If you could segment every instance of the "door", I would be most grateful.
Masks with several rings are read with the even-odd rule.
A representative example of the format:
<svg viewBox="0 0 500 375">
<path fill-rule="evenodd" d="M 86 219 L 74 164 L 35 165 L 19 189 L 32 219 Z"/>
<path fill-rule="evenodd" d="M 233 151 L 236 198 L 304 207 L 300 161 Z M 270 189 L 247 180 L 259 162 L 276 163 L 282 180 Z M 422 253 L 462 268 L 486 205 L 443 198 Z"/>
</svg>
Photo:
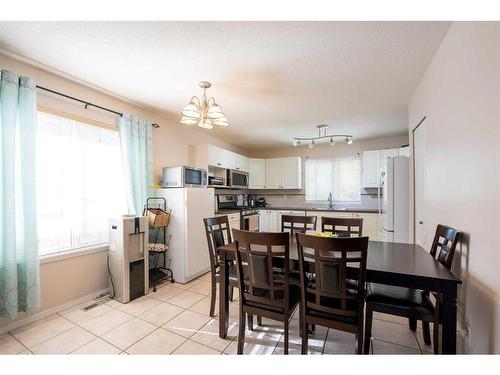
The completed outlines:
<svg viewBox="0 0 500 375">
<path fill-rule="evenodd" d="M 425 148 L 425 119 L 413 130 L 413 144 L 414 182 L 414 242 L 426 249 L 425 232 L 425 212 L 424 208 L 425 196 L 425 171 L 426 167 Z"/>
<path fill-rule="evenodd" d="M 266 189 L 266 159 L 250 159 L 249 183 L 249 189 Z"/>
<path fill-rule="evenodd" d="M 291 158 L 286 158 L 282 159 L 282 179 L 281 188 L 288 189 L 301 189 L 301 157 L 293 157 Z"/>
<path fill-rule="evenodd" d="M 281 185 L 281 159 L 267 159 L 266 162 L 266 189 L 279 189 Z"/>
</svg>

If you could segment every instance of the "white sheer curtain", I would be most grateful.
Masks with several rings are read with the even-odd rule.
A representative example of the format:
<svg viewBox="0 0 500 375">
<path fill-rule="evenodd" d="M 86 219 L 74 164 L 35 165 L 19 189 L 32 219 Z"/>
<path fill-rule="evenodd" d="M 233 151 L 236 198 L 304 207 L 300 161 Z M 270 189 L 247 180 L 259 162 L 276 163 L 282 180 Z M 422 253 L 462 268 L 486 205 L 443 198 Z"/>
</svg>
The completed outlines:
<svg viewBox="0 0 500 375">
<path fill-rule="evenodd" d="M 40 253 L 44 254 L 105 243 L 108 241 L 108 221 L 110 217 L 123 215 L 127 212 L 119 136 L 117 131 L 110 130 L 46 113 L 38 112 L 37 120 L 37 184 L 39 228 L 38 232 Z"/>
<path fill-rule="evenodd" d="M 349 158 L 343 159 L 308 159 L 306 162 L 306 200 L 311 201 L 326 201 L 331 191 L 335 201 L 342 202 L 356 202 L 360 201 L 360 163 L 359 159 Z"/>
</svg>

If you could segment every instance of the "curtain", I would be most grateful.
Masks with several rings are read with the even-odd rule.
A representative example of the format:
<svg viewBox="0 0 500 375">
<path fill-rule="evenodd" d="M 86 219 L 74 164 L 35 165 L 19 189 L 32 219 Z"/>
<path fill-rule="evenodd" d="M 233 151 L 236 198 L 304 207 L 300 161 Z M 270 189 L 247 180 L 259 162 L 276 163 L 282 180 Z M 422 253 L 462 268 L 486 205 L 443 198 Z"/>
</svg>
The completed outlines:
<svg viewBox="0 0 500 375">
<path fill-rule="evenodd" d="M 13 320 L 21 310 L 32 314 L 40 305 L 40 294 L 36 199 L 36 165 L 35 161 L 36 143 L 36 89 L 34 81 L 29 78 L 20 76 L 10 71 L 2 70 L 0 81 L 0 316 Z"/>
<path fill-rule="evenodd" d="M 152 130 L 152 123 L 129 114 L 124 113 L 122 117 L 118 118 L 118 125 L 121 147 L 129 214 L 136 215 L 141 215 L 144 206 L 148 197 L 152 194 L 153 174 L 153 159 Z"/>
</svg>

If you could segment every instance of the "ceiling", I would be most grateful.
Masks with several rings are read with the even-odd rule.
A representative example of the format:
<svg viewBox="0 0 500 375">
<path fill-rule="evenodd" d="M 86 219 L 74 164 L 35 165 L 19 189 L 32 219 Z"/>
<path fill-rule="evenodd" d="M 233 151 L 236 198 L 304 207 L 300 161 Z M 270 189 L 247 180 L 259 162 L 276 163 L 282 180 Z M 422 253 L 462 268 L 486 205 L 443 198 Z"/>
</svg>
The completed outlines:
<svg viewBox="0 0 500 375">
<path fill-rule="evenodd" d="M 373 138 L 408 133 L 407 106 L 419 80 L 449 27 L 449 22 L 0 22 L 0 48 L 30 59 L 131 100 L 166 112 L 179 113 L 193 95 L 201 95 L 198 81 L 207 80 L 214 84 L 208 92 L 223 108 L 231 124 L 229 128 L 218 128 L 210 131 L 216 136 L 247 149 L 273 147 L 289 144 L 294 136 L 315 136 L 317 124 L 328 123 L 330 132 L 353 134 L 354 139 Z"/>
</svg>

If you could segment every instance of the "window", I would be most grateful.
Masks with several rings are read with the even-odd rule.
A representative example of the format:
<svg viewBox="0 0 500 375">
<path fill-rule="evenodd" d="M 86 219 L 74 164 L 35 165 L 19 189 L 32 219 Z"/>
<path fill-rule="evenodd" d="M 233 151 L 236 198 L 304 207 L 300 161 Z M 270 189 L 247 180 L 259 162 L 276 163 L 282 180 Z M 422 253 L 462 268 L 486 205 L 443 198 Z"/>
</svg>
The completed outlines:
<svg viewBox="0 0 500 375">
<path fill-rule="evenodd" d="M 342 202 L 360 202 L 360 159 L 348 158 L 350 159 L 311 159 L 306 161 L 306 200 L 311 201 L 327 201 L 330 192 L 332 192 L 335 201 Z"/>
<path fill-rule="evenodd" d="M 83 247 L 101 244 L 108 242 L 108 219 L 126 213 L 126 200 L 124 190 L 120 144 L 118 132 L 47 113 L 37 112 L 37 196 L 39 253 L 43 255 Z"/>
</svg>

